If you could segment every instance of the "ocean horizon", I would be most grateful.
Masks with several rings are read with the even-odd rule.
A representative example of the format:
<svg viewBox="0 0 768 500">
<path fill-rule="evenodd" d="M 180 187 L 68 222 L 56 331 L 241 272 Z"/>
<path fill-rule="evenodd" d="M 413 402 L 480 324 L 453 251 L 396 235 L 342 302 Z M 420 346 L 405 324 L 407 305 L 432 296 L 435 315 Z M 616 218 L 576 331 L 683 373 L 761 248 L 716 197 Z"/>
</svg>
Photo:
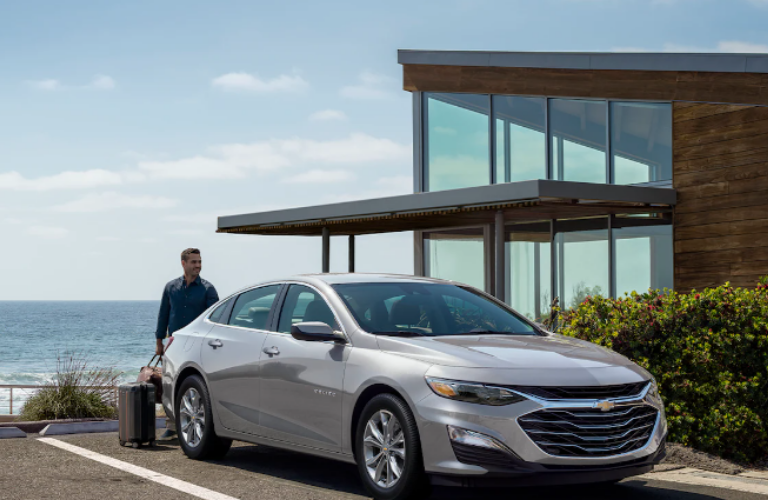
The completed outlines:
<svg viewBox="0 0 768 500">
<path fill-rule="evenodd" d="M 56 370 L 57 360 L 73 354 L 83 359 L 93 368 L 110 368 L 120 373 L 119 382 L 133 381 L 137 378 L 140 368 L 148 363 L 154 354 L 155 346 L 154 335 L 160 300 L 83 300 L 61 301 L 14 300 L 0 302 L 0 339 L 4 347 L 0 350 L 0 385 L 42 385 L 51 380 Z M 9 391 L 0 389 L 0 414 L 9 414 Z M 14 391 L 14 413 L 18 412 L 17 401 L 25 396 Z"/>
</svg>

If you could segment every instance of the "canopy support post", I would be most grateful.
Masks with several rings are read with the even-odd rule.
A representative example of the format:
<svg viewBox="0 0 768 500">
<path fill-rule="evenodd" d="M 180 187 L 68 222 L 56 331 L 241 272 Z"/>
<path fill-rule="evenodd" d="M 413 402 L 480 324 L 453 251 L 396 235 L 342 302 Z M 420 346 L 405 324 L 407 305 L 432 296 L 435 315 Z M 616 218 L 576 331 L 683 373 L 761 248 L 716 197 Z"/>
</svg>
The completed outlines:
<svg viewBox="0 0 768 500">
<path fill-rule="evenodd" d="M 349 235 L 348 263 L 348 273 L 355 273 L 355 235 Z"/>
<path fill-rule="evenodd" d="M 330 231 L 328 227 L 322 227 L 322 273 L 330 273 Z"/>
<path fill-rule="evenodd" d="M 503 210 L 497 210 L 495 217 L 495 231 L 494 244 L 495 248 L 494 263 L 495 277 L 494 281 L 495 287 L 495 295 L 498 300 L 505 301 L 505 239 L 504 216 Z"/>
</svg>

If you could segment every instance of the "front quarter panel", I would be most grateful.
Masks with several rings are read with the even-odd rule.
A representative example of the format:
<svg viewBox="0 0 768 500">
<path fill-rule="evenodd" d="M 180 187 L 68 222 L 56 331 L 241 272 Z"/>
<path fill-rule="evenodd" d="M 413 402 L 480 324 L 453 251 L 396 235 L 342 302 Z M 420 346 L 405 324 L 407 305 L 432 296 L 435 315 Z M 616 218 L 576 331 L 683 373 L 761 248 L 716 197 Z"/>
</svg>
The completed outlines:
<svg viewBox="0 0 768 500">
<path fill-rule="evenodd" d="M 375 385 L 385 385 L 397 391 L 405 400 L 414 414 L 417 421 L 417 425 L 421 426 L 424 421 L 418 413 L 417 402 L 432 393 L 425 382 L 424 375 L 431 365 L 422 361 L 382 352 L 377 349 L 355 348 L 351 352 L 347 362 L 344 380 L 344 387 L 342 411 L 342 453 L 353 454 L 353 438 L 355 430 L 355 425 L 352 421 L 355 407 L 362 394 L 369 388 Z"/>
</svg>

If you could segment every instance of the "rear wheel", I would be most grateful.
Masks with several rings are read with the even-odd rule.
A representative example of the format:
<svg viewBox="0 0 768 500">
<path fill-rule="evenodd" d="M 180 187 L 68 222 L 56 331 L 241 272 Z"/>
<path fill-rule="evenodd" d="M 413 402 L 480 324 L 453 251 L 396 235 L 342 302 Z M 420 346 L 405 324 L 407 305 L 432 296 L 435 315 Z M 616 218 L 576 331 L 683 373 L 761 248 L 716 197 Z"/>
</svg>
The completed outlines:
<svg viewBox="0 0 768 500">
<path fill-rule="evenodd" d="M 418 430 L 413 415 L 405 402 L 400 398 L 391 394 L 381 394 L 373 398 L 362 411 L 355 436 L 356 457 L 360 476 L 367 491 L 377 500 L 397 500 L 422 499 L 428 496 L 428 482 L 424 471 Z"/>
<path fill-rule="evenodd" d="M 206 386 L 201 377 L 194 375 L 183 380 L 175 402 L 175 419 L 180 445 L 184 453 L 190 458 L 200 460 L 222 458 L 228 451 L 232 444 L 232 440 L 218 437 L 215 432 L 209 394 Z"/>
</svg>

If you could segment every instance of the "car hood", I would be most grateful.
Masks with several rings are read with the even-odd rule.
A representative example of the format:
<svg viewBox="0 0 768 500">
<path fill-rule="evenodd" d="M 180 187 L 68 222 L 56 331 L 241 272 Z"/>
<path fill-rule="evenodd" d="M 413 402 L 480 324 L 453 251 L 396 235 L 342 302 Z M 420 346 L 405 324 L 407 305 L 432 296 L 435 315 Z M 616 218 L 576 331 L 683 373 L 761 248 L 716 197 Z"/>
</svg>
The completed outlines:
<svg viewBox="0 0 768 500">
<path fill-rule="evenodd" d="M 482 378 L 484 382 L 548 385 L 545 381 L 561 384 L 568 380 L 568 385 L 583 384 L 605 384 L 638 382 L 650 378 L 647 372 L 622 355 L 592 343 L 560 335 L 536 336 L 476 335 L 470 336 L 417 337 L 410 338 L 378 336 L 379 347 L 383 351 L 428 362 L 435 366 L 430 371 L 430 375 L 450 377 L 451 372 L 459 374 L 468 370 L 450 370 L 450 368 L 469 369 L 472 374 L 477 368 L 484 372 Z"/>
</svg>

